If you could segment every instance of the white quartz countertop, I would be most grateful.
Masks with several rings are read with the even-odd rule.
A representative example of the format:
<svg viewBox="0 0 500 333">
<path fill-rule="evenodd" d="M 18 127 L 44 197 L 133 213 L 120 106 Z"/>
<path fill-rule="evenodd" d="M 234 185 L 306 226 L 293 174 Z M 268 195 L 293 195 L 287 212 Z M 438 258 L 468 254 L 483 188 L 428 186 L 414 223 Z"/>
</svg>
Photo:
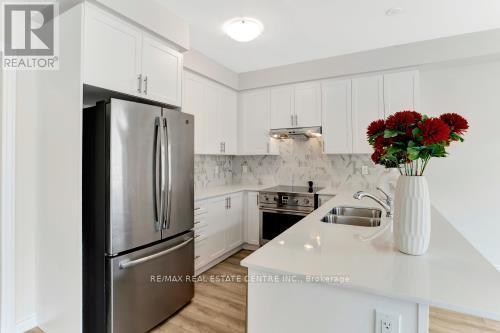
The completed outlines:
<svg viewBox="0 0 500 333">
<path fill-rule="evenodd" d="M 356 200 L 352 198 L 352 192 L 342 192 L 279 236 L 243 260 L 242 265 L 252 269 L 280 274 L 291 274 L 299 277 L 316 276 L 345 276 L 349 278 L 349 283 L 330 285 L 336 287 L 353 288 L 364 292 L 443 308 L 488 318 L 500 320 L 500 273 L 475 250 L 470 244 L 436 209 L 432 209 L 432 231 L 429 251 L 423 256 L 412 256 L 401 253 L 394 247 L 390 228 L 380 237 L 370 241 L 361 241 L 360 236 L 368 237 L 388 224 L 388 220 L 384 218 L 380 227 L 373 228 L 323 223 L 320 219 L 334 207 L 341 205 L 363 207 L 378 207 L 371 199 Z"/>
<path fill-rule="evenodd" d="M 219 186 L 204 188 L 206 189 L 195 190 L 195 201 L 197 201 L 220 196 L 228 194 L 235 193 L 243 191 L 259 191 L 266 188 L 273 186 L 274 185 L 256 185 L 234 184 L 229 185 Z"/>
</svg>

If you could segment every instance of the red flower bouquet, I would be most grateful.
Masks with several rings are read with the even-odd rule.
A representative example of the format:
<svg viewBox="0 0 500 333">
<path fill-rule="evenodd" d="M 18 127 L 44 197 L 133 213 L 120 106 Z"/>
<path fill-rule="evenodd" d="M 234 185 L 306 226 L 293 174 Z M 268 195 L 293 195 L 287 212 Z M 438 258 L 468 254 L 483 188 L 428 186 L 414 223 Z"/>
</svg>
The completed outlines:
<svg viewBox="0 0 500 333">
<path fill-rule="evenodd" d="M 409 176 L 422 176 L 431 157 L 443 157 L 447 155 L 446 149 L 452 141 L 463 141 L 463 135 L 469 127 L 466 119 L 455 113 L 447 113 L 437 117 L 428 117 L 417 112 L 408 110 L 404 110 L 391 115 L 385 120 L 380 119 L 372 122 L 367 129 L 367 135 L 369 143 L 374 149 L 372 156 L 373 162 L 391 168 L 398 168 L 401 174 Z"/>
</svg>

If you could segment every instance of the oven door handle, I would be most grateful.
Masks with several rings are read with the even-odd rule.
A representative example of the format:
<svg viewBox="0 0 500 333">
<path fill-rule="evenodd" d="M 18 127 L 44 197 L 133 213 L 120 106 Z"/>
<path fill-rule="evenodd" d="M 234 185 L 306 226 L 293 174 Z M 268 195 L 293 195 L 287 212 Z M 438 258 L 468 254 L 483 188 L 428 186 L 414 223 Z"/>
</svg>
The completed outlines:
<svg viewBox="0 0 500 333">
<path fill-rule="evenodd" d="M 275 213 L 291 213 L 295 215 L 301 215 L 306 216 L 312 212 L 298 211 L 294 210 L 274 208 L 260 207 L 260 211 L 264 212 Z"/>
</svg>

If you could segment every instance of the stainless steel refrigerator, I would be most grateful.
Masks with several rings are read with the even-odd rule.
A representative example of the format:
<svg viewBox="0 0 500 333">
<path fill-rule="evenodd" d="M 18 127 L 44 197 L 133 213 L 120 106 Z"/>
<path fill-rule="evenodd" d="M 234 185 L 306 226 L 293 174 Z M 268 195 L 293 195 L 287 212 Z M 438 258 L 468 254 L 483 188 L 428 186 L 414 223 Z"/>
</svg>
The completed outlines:
<svg viewBox="0 0 500 333">
<path fill-rule="evenodd" d="M 84 110 L 83 151 L 83 304 L 84 332 L 101 333 L 138 333 L 147 331 L 167 318 L 192 299 L 195 287 L 189 278 L 194 274 L 194 254 L 193 227 L 194 189 L 193 180 L 194 158 L 194 120 L 192 115 L 162 107 L 115 99 L 111 99 Z"/>
</svg>

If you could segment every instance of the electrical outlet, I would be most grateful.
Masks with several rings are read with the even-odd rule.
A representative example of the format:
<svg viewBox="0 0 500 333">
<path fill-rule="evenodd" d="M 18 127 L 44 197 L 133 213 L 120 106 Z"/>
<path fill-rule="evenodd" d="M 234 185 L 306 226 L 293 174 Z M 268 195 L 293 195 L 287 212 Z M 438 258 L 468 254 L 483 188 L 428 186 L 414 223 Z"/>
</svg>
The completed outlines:
<svg viewBox="0 0 500 333">
<path fill-rule="evenodd" d="M 368 166 L 364 165 L 363 165 L 361 169 L 362 176 L 363 175 L 367 175 L 369 174 L 368 170 Z"/>
<path fill-rule="evenodd" d="M 243 165 L 242 168 L 242 173 L 244 174 L 248 173 L 248 166 L 247 165 Z"/>
<path fill-rule="evenodd" d="M 215 171 L 215 175 L 218 175 L 220 171 L 219 166 L 215 166 L 214 173 Z"/>
<path fill-rule="evenodd" d="M 397 314 L 387 313 L 376 310 L 375 323 L 375 333 L 401 333 L 401 315 Z"/>
</svg>

